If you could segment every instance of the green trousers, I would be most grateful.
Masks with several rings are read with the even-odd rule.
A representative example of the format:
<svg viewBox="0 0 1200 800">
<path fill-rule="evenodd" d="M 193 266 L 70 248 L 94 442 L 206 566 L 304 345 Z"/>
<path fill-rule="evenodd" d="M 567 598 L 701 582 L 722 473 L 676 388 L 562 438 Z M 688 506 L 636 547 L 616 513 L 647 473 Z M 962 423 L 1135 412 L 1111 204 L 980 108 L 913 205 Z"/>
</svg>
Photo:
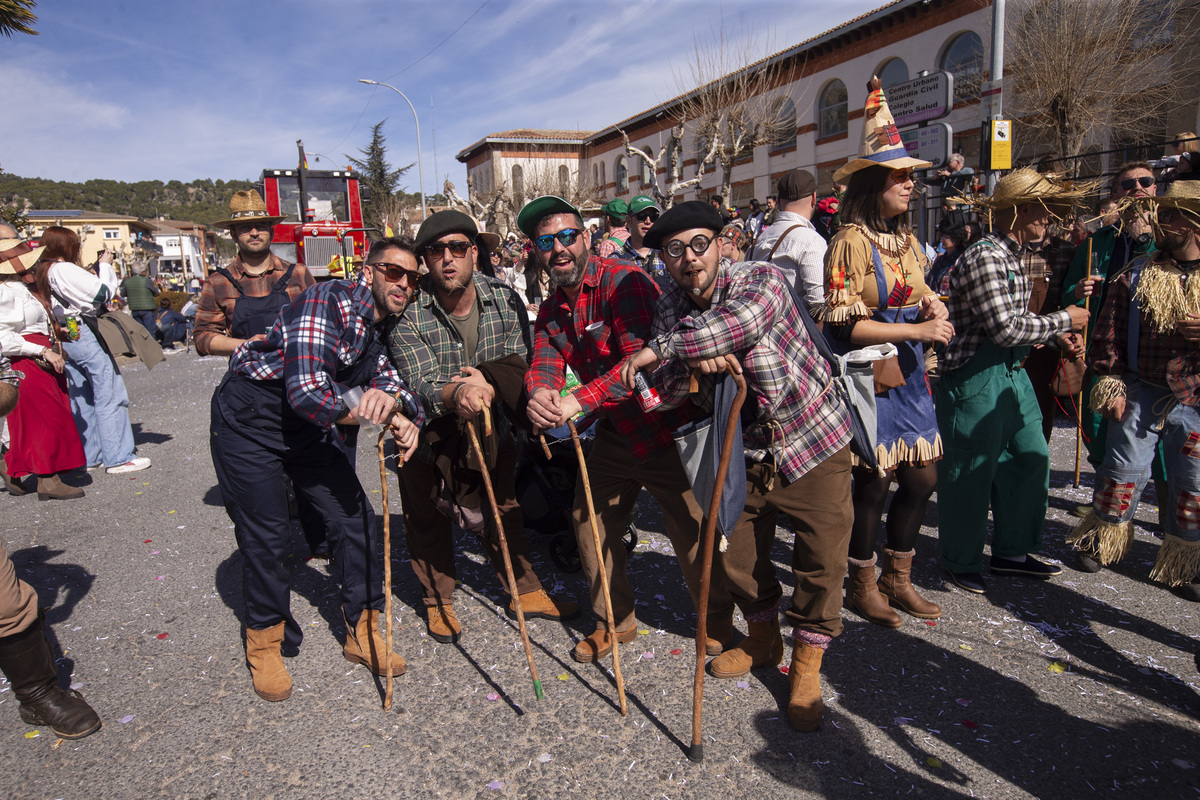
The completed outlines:
<svg viewBox="0 0 1200 800">
<path fill-rule="evenodd" d="M 1041 414 L 1029 378 L 1019 366 L 1029 348 L 1000 348 L 988 340 L 964 366 L 940 378 L 934 399 L 945 454 L 938 464 L 938 494 L 939 534 L 943 565 L 955 573 L 981 572 L 990 505 L 994 525 L 992 555 L 1004 558 L 1016 557 L 1040 550 L 1042 529 L 1048 505 L 1049 452 L 1042 430 Z"/>
</svg>

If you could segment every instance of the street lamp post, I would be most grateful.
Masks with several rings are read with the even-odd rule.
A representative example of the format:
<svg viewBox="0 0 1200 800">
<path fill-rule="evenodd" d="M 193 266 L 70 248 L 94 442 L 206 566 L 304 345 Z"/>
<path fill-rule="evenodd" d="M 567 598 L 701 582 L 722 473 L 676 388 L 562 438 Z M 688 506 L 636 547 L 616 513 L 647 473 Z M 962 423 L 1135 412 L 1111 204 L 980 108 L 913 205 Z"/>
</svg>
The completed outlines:
<svg viewBox="0 0 1200 800">
<path fill-rule="evenodd" d="M 389 88 L 401 96 L 409 106 L 413 114 L 416 127 L 416 136 L 418 155 L 418 162 L 422 217 L 423 221 L 426 217 L 426 202 L 424 190 L 423 171 L 423 166 L 421 152 L 419 121 L 417 114 L 411 102 L 404 93 L 389 84 L 366 79 L 358 79 L 361 83 Z"/>
</svg>

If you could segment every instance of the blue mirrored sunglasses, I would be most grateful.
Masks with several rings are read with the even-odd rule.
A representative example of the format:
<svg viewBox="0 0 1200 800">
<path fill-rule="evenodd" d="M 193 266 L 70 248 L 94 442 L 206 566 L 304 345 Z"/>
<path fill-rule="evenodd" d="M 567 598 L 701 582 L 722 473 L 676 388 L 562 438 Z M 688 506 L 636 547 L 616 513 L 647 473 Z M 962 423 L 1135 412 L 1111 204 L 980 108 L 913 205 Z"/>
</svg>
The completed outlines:
<svg viewBox="0 0 1200 800">
<path fill-rule="evenodd" d="M 559 231 L 554 234 L 549 234 L 538 237 L 534 240 L 536 245 L 541 252 L 549 252 L 553 248 L 555 239 L 565 247 L 569 247 L 575 243 L 581 233 L 580 229 L 569 228 Z"/>
</svg>

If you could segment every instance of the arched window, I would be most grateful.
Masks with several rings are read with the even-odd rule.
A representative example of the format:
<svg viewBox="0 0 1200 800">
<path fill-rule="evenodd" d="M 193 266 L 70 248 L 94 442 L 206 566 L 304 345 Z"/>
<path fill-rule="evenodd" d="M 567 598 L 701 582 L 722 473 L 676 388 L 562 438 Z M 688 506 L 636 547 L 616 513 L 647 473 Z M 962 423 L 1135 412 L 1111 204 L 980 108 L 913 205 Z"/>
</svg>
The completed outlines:
<svg viewBox="0 0 1200 800">
<path fill-rule="evenodd" d="M 592 182 L 594 187 L 598 188 L 602 188 L 599 179 L 599 168 L 597 164 L 593 164 L 592 177 Z"/>
<path fill-rule="evenodd" d="M 629 189 L 628 182 L 628 173 L 625 156 L 622 155 L 617 158 L 614 164 L 614 180 L 616 185 L 615 190 L 618 195 L 627 193 Z"/>
<path fill-rule="evenodd" d="M 643 187 L 648 187 L 652 185 L 653 181 L 652 167 L 643 159 L 639 158 L 640 166 L 640 179 Z M 647 146 L 645 149 L 648 155 L 653 159 L 654 152 L 652 147 Z"/>
<path fill-rule="evenodd" d="M 910 77 L 908 68 L 905 62 L 900 58 L 891 58 L 884 63 L 879 69 L 877 73 L 881 80 L 882 86 L 885 90 L 890 88 L 898 84 L 908 81 Z"/>
<path fill-rule="evenodd" d="M 984 52 L 983 43 L 979 35 L 974 32 L 970 31 L 957 35 L 947 46 L 942 57 L 940 67 L 954 76 L 954 99 L 956 104 L 979 97 L 983 72 L 983 58 Z"/>
<path fill-rule="evenodd" d="M 771 146 L 773 150 L 794 146 L 796 141 L 797 113 L 795 105 L 790 97 L 779 98 L 772 106 L 771 121 L 776 131 Z"/>
<path fill-rule="evenodd" d="M 518 205 L 523 205 L 524 201 L 523 172 L 521 165 L 514 165 L 511 170 L 512 180 L 512 190 L 514 197 L 517 201 Z"/>
<path fill-rule="evenodd" d="M 599 165 L 599 188 L 603 191 L 606 186 L 606 164 L 602 160 Z"/>
<path fill-rule="evenodd" d="M 844 82 L 834 79 L 821 92 L 818 103 L 819 133 L 820 137 L 826 137 L 846 133 L 848 129 L 848 96 Z"/>
<path fill-rule="evenodd" d="M 568 166 L 564 165 L 560 165 L 558 169 L 558 179 L 560 196 L 565 197 L 570 193 L 570 170 Z"/>
</svg>

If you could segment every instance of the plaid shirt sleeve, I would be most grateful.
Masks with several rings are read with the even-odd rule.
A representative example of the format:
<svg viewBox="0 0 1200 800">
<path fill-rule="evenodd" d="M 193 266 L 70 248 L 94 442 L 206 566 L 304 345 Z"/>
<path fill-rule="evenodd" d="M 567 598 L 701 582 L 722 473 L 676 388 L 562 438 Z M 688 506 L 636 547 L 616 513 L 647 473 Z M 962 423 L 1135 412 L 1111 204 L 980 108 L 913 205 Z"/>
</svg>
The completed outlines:
<svg viewBox="0 0 1200 800">
<path fill-rule="evenodd" d="M 434 417 L 446 414 L 446 409 L 441 401 L 441 390 L 444 383 L 435 382 L 439 363 L 432 347 L 422 339 L 417 329 L 417 323 L 406 314 L 393 324 L 388 340 L 388 351 L 390 360 L 403 380 L 416 391 L 426 412 Z"/>
<path fill-rule="evenodd" d="M 530 395 L 542 389 L 549 389 L 557 393 L 565 386 L 566 359 L 561 351 L 554 346 L 547 331 L 548 322 L 558 310 L 553 305 L 557 295 L 553 296 L 541 304 L 535 326 L 535 337 L 529 372 L 526 373 L 525 386 Z"/>
<path fill-rule="evenodd" d="M 658 294 L 655 284 L 642 273 L 632 270 L 616 270 L 604 269 L 599 290 L 590 300 L 587 323 L 606 319 L 611 325 L 608 341 L 610 367 L 606 371 L 596 365 L 579 375 L 583 384 L 574 394 L 585 414 L 590 414 L 608 405 L 625 400 L 629 394 L 620 381 L 621 367 L 628 358 L 642 349 L 653 325 Z"/>
<path fill-rule="evenodd" d="M 208 345 L 216 335 L 225 335 L 229 327 L 229 315 L 238 295 L 237 291 L 225 277 L 217 272 L 212 272 L 203 287 L 200 296 L 193 334 L 197 352 L 202 355 L 212 355 Z"/>
</svg>

